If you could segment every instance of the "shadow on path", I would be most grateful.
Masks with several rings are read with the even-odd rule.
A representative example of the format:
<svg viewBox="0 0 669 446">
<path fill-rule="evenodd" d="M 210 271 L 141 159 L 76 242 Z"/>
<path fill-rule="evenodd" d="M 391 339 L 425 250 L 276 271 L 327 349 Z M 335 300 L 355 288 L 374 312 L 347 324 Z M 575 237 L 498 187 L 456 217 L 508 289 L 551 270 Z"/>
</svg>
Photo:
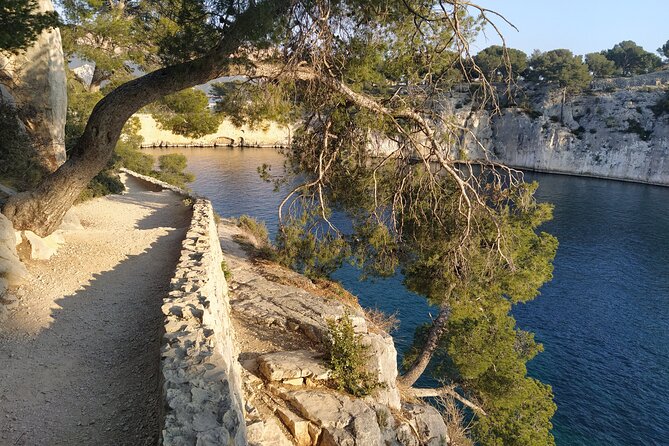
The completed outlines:
<svg viewBox="0 0 669 446">
<path fill-rule="evenodd" d="M 111 215 L 96 222 L 83 215 L 91 225 L 86 231 L 101 231 L 112 241 L 106 245 L 118 246 L 120 261 L 100 273 L 88 273 L 84 286 L 50 301 L 52 322 L 33 336 L 0 329 L 0 445 L 155 445 L 159 436 L 160 394 L 159 367 L 163 318 L 160 308 L 176 266 L 190 215 L 178 196 L 170 192 L 143 192 L 129 181 L 130 186 L 128 195 L 107 197 L 102 205 L 111 207 Z M 104 225 L 115 218 L 123 220 L 125 211 L 136 217 L 130 226 L 115 232 Z M 74 256 L 71 263 L 81 262 L 84 269 L 94 261 Z M 15 326 L 28 316 L 21 310 L 13 315 Z M 52 273 L 63 275 L 83 273 L 60 270 Z M 46 275 L 50 268 L 44 266 L 39 272 Z M 61 265 L 69 260 L 60 256 Z"/>
</svg>

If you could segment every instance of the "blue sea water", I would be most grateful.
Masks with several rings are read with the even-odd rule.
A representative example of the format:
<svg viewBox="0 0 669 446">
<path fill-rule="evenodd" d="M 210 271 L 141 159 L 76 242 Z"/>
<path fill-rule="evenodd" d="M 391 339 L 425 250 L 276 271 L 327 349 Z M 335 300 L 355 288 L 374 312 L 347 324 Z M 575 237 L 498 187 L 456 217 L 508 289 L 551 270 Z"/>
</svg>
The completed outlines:
<svg viewBox="0 0 669 446">
<path fill-rule="evenodd" d="M 520 327 L 533 332 L 546 349 L 528 365 L 531 375 L 553 386 L 558 411 L 553 419 L 556 441 L 559 446 L 594 446 L 669 445 L 669 188 L 595 179 L 543 174 L 528 174 L 527 178 L 539 180 L 538 198 L 555 204 L 554 220 L 541 228 L 557 236 L 560 246 L 555 261 L 554 280 L 543 287 L 538 299 L 513 309 Z M 272 192 L 272 185 L 261 181 L 255 169 L 264 162 L 281 171 L 282 157 L 271 149 L 178 149 L 189 159 L 189 168 L 197 177 L 191 189 L 210 198 L 218 212 L 225 216 L 251 215 L 265 221 L 274 232 L 277 219 L 276 208 L 283 195 Z M 360 282 L 355 268 L 345 267 L 334 275 L 366 306 L 397 314 L 402 324 L 395 337 L 399 351 L 410 344 L 415 326 L 427 320 L 430 309 L 423 299 L 405 290 L 399 277 L 371 282 Z M 149 152 L 157 155 L 169 152 L 156 150 Z"/>
</svg>

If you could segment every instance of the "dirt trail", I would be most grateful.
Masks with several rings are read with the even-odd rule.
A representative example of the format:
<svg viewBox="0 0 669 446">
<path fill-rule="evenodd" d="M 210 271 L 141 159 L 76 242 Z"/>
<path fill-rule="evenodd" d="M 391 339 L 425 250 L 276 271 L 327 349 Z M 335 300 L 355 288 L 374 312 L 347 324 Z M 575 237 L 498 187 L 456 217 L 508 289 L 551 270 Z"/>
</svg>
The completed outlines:
<svg viewBox="0 0 669 446">
<path fill-rule="evenodd" d="M 19 305 L 5 314 L 0 324 L 0 445 L 142 445 L 157 444 L 160 410 L 159 356 L 162 327 L 161 299 L 166 294 L 180 251 L 180 244 L 189 223 L 190 213 L 179 196 L 169 191 L 149 192 L 136 179 L 126 178 L 127 194 L 98 199 L 82 204 L 77 210 L 85 229 L 65 233 L 66 243 L 50 261 L 28 263 L 31 279 L 18 289 Z"/>
</svg>

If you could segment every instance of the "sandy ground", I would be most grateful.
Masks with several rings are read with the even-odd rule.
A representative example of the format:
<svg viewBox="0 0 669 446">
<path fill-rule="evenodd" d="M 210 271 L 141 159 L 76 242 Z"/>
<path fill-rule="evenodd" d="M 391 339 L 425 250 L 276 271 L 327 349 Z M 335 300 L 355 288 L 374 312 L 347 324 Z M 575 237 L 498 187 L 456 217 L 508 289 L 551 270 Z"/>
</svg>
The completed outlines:
<svg viewBox="0 0 669 446">
<path fill-rule="evenodd" d="M 32 278 L 15 292 L 19 298 L 19 305 L 7 313 L 0 324 L 0 445 L 155 445 L 159 436 L 160 409 L 159 354 L 162 329 L 161 299 L 166 294 L 180 251 L 180 245 L 189 222 L 190 213 L 177 195 L 170 192 L 149 192 L 135 179 L 126 179 L 129 193 L 94 200 L 80 205 L 77 210 L 85 229 L 65 233 L 66 243 L 50 261 L 28 263 Z"/>
</svg>

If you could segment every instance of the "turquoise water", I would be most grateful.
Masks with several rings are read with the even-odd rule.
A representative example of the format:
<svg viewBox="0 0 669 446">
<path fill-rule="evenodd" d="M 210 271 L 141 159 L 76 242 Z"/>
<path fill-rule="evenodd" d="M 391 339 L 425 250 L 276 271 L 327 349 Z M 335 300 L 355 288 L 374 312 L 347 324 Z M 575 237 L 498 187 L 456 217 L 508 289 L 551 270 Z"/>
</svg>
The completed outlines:
<svg viewBox="0 0 669 446">
<path fill-rule="evenodd" d="M 553 386 L 558 410 L 553 420 L 555 437 L 559 446 L 592 446 L 669 445 L 669 188 L 557 175 L 528 174 L 528 178 L 540 180 L 538 199 L 555 203 L 555 219 L 542 229 L 556 235 L 560 241 L 553 281 L 542 288 L 542 295 L 532 302 L 518 307 L 513 311 L 520 327 L 534 332 L 546 350 L 529 364 L 530 374 Z M 193 190 L 210 198 L 218 212 L 225 216 L 248 214 L 266 221 L 270 230 L 275 230 L 277 206 L 282 197 L 257 177 L 256 167 L 266 162 L 279 170 L 284 160 L 272 149 L 179 149 L 189 158 L 189 170 L 197 175 Z M 409 344 L 415 327 L 426 320 L 429 309 L 422 298 L 407 292 L 402 286 L 400 277 L 372 282 L 359 282 L 356 269 L 346 267 L 334 274 L 365 306 L 376 307 L 391 313 L 396 312 L 402 324 L 395 335 L 398 351 Z M 149 153 L 163 154 L 168 152 L 155 149 Z"/>
</svg>

